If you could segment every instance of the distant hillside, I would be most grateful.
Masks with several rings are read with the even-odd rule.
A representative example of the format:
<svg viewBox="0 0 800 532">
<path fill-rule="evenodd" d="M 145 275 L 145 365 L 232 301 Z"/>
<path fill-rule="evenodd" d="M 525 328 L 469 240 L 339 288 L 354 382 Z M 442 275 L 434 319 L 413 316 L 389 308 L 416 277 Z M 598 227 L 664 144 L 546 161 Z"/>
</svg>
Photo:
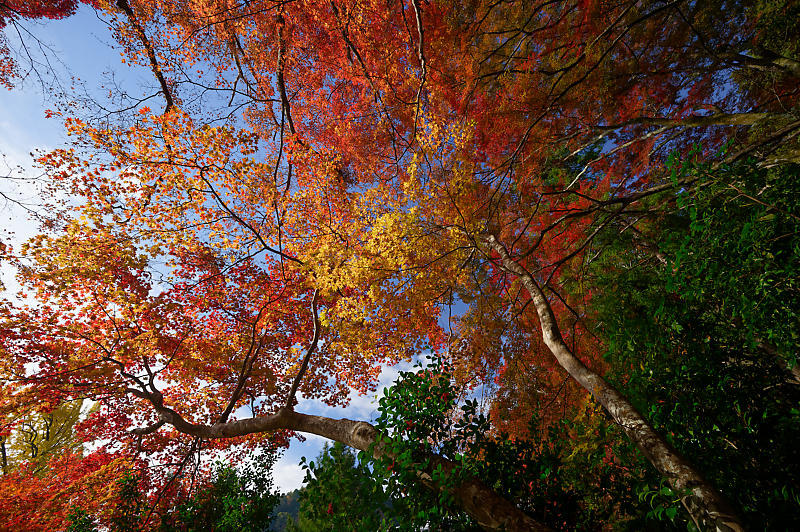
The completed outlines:
<svg viewBox="0 0 800 532">
<path fill-rule="evenodd" d="M 270 531 L 275 532 L 282 532 L 286 529 L 288 520 L 291 519 L 296 521 L 298 516 L 299 508 L 299 502 L 300 490 L 296 489 L 283 495 L 272 513 L 273 519 L 270 527 Z"/>
</svg>

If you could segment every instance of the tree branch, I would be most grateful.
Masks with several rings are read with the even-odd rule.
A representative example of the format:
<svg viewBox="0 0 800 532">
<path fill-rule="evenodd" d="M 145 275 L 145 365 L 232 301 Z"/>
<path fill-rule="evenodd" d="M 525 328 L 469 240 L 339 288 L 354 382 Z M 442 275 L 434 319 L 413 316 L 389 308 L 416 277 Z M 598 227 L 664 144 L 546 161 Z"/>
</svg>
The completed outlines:
<svg viewBox="0 0 800 532">
<path fill-rule="evenodd" d="M 284 429 L 318 435 L 371 454 L 376 459 L 390 455 L 378 439 L 378 433 L 374 426 L 366 422 L 346 419 L 334 419 L 321 416 L 302 414 L 286 408 L 281 409 L 273 415 L 208 426 L 190 423 L 172 410 L 164 407 L 158 409 L 163 421 L 174 426 L 179 431 L 203 439 L 226 438 Z M 449 493 L 459 505 L 486 530 L 524 531 L 549 531 L 548 527 L 532 519 L 510 502 L 476 479 L 468 479 L 452 487 L 448 487 Z M 436 455 L 431 455 L 434 467 L 441 465 L 445 473 L 454 471 L 457 465 Z M 437 490 L 443 489 L 433 481 L 429 472 L 420 471 L 417 476 L 428 489 Z"/>
<path fill-rule="evenodd" d="M 423 88 L 426 82 L 427 74 L 427 62 L 424 53 L 424 32 L 423 28 L 421 8 L 419 0 L 413 0 L 413 4 L 418 34 L 417 56 L 420 63 L 421 71 L 420 81 L 416 98 L 416 104 L 414 124 L 414 136 L 416 136 L 417 125 L 419 116 L 421 99 Z"/>
<path fill-rule="evenodd" d="M 718 490 L 713 486 L 651 426 L 648 422 L 622 394 L 589 368 L 573 353 L 564 340 L 551 306 L 538 284 L 527 270 L 510 256 L 508 251 L 493 234 L 485 234 L 480 237 L 488 247 L 499 255 L 499 267 L 517 277 L 529 293 L 539 316 L 542 339 L 561 366 L 598 401 L 673 488 L 679 492 L 691 492 L 686 501 L 692 517 L 712 529 L 722 531 L 744 531 L 744 525 Z"/>
<path fill-rule="evenodd" d="M 318 290 L 315 289 L 313 294 L 312 301 L 313 329 L 312 341 L 311 341 L 304 357 L 302 361 L 301 366 L 294 380 L 285 405 L 285 408 L 292 410 L 295 396 L 303 377 L 307 369 L 310 358 L 317 346 L 320 334 L 320 327 L 317 304 L 318 296 Z"/>
<path fill-rule="evenodd" d="M 748 112 L 744 113 L 716 113 L 706 116 L 701 116 L 695 115 L 683 118 L 648 117 L 644 116 L 632 119 L 618 124 L 602 125 L 594 126 L 594 129 L 602 131 L 621 129 L 628 126 L 637 125 L 649 125 L 669 127 L 697 127 L 720 126 L 750 126 L 769 117 L 775 117 L 776 113 L 760 112 Z"/>
<path fill-rule="evenodd" d="M 296 131 L 290 110 L 289 101 L 285 85 L 284 71 L 285 65 L 286 44 L 285 33 L 285 21 L 283 15 L 282 7 L 277 16 L 278 38 L 278 52 L 276 74 L 276 79 L 282 106 L 282 112 L 287 120 L 290 132 L 296 136 Z"/>
<path fill-rule="evenodd" d="M 117 0 L 117 5 L 125 14 L 140 40 L 146 52 L 153 72 L 161 87 L 162 92 L 166 101 L 166 105 L 163 113 L 167 115 L 174 106 L 174 99 L 158 62 L 154 49 L 145 32 L 134 13 L 127 0 Z"/>
</svg>

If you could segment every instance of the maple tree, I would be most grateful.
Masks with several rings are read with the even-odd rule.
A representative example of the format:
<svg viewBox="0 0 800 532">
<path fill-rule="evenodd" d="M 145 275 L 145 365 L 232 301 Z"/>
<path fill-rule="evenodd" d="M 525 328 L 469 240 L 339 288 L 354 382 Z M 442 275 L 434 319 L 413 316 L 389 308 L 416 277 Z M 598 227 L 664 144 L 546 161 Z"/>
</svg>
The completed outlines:
<svg viewBox="0 0 800 532">
<path fill-rule="evenodd" d="M 63 527 L 70 501 L 88 495 L 96 500 L 89 506 L 94 509 L 102 507 L 108 500 L 105 487 L 126 464 L 104 451 L 84 454 L 81 449 L 81 442 L 76 436 L 75 426 L 81 415 L 81 402 L 64 404 L 45 412 L 27 412 L 24 416 L 6 414 L 0 431 L 0 450 L 2 454 L 2 476 L 0 480 L 0 493 L 2 497 L 0 504 L 0 526 L 7 528 L 33 529 L 46 526 Z M 41 409 L 43 405 L 34 405 Z"/>
<path fill-rule="evenodd" d="M 209 529 L 224 531 L 255 531 L 268 529 L 272 511 L 278 501 L 278 496 L 272 492 L 271 468 L 275 459 L 275 453 L 268 450 L 249 462 L 245 467 L 235 468 L 218 463 L 204 481 L 191 493 L 179 493 L 167 505 L 161 500 L 158 510 L 160 521 L 159 530 L 166 531 Z M 94 514 L 77 505 L 70 511 L 68 532 L 97 532 L 97 524 L 116 531 L 140 530 L 148 528 L 146 523 L 153 518 L 153 503 L 145 492 L 147 485 L 144 478 L 129 470 L 116 483 L 115 489 L 117 496 L 111 515 Z"/>
<path fill-rule="evenodd" d="M 133 455 L 146 451 L 153 460 L 182 456 L 181 469 L 199 449 L 244 453 L 270 439 L 282 444 L 295 432 L 311 432 L 381 455 L 371 424 L 301 414 L 299 397 L 343 405 L 350 390 L 374 390 L 379 369 L 431 348 L 452 358 L 456 379 L 474 384 L 497 380 L 495 412 L 507 431 L 524 438 L 528 415 L 542 404 L 554 405 L 541 414 L 555 418 L 588 391 L 684 500 L 692 519 L 710 528 L 741 530 L 741 519 L 717 489 L 659 433 L 622 393 L 604 380 L 600 344 L 583 323 L 593 294 L 576 289 L 600 233 L 620 223 L 633 228 L 659 213 L 647 200 L 697 184 L 690 174 L 670 182 L 664 168 L 668 154 L 702 140 L 703 156 L 720 166 L 753 155 L 767 165 L 798 161 L 797 81 L 800 63 L 792 46 L 776 47 L 776 34 L 795 35 L 792 1 L 768 8 L 731 2 L 433 2 L 405 1 L 390 7 L 376 1 L 322 2 L 121 0 L 101 5 L 128 60 L 148 67 L 164 104 L 151 110 L 148 95 L 133 103 L 126 121 L 64 116 L 76 143 L 39 159 L 51 179 L 51 196 L 81 199 L 52 206 L 46 232 L 25 245 L 17 265 L 31 303 L 4 306 L 3 373 L 13 387 L 5 400 L 16 405 L 90 397 L 102 406 L 88 421 L 93 438 L 110 440 Z M 477 482 L 456 491 L 465 510 L 485 528 L 538 526 Z M 469 308 L 442 328 L 442 311 L 458 300 Z M 549 404 L 533 398 L 539 387 L 553 398 Z M 732 138 L 738 140 L 729 151 L 719 151 Z"/>
<path fill-rule="evenodd" d="M 78 504 L 89 511 L 104 513 L 116 500 L 116 495 L 109 487 L 132 466 L 128 459 L 101 450 L 84 456 L 79 453 L 68 450 L 51 458 L 37 471 L 33 471 L 27 464 L 4 475 L 0 481 L 0 523 L 4 529 L 17 530 L 65 529 L 69 522 L 69 512 L 72 506 Z"/>
</svg>

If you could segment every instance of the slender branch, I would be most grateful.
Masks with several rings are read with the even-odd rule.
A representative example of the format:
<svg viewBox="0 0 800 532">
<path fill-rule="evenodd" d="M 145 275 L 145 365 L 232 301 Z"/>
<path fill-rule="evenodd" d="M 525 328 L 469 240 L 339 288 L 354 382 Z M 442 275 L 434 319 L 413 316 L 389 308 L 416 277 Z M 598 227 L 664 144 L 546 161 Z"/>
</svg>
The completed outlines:
<svg viewBox="0 0 800 532">
<path fill-rule="evenodd" d="M 242 366 L 238 377 L 236 386 L 227 404 L 219 418 L 219 422 L 225 422 L 233 411 L 245 388 L 245 384 L 251 373 L 255 362 L 263 345 L 263 337 L 257 341 L 256 338 L 258 330 L 258 324 L 261 316 L 266 306 L 260 309 L 253 324 L 250 345 L 242 363 Z"/>
<path fill-rule="evenodd" d="M 785 216 L 791 217 L 796 220 L 800 221 L 800 216 L 794 214 L 786 211 L 772 204 L 769 204 L 749 195 L 733 184 L 728 184 L 728 187 L 736 191 L 738 195 L 743 197 L 753 202 L 762 206 L 766 207 L 768 211 L 772 210 L 776 211 Z"/>
<path fill-rule="evenodd" d="M 158 62 L 155 51 L 144 30 L 134 13 L 127 0 L 117 0 L 117 5 L 125 14 L 136 33 L 146 52 L 153 72 L 161 87 L 162 92 L 166 101 L 166 105 L 163 113 L 167 115 L 174 106 L 174 99 Z"/>
<path fill-rule="evenodd" d="M 285 408 L 292 410 L 295 396 L 303 377 L 307 369 L 310 358 L 317 346 L 320 334 L 320 327 L 317 304 L 318 298 L 318 290 L 315 289 L 313 294 L 312 301 L 313 329 L 313 334 L 311 342 L 302 361 L 301 366 L 294 380 L 286 402 Z"/>
<path fill-rule="evenodd" d="M 714 170 L 723 164 L 729 164 L 757 150 L 761 147 L 768 145 L 786 138 L 790 138 L 796 135 L 800 132 L 800 120 L 790 123 L 766 137 L 758 142 L 749 145 L 736 152 L 729 155 L 722 161 L 717 163 L 713 166 Z M 792 162 L 798 162 L 798 158 L 796 155 Z"/>
<path fill-rule="evenodd" d="M 282 106 L 282 112 L 287 120 L 289 129 L 292 135 L 296 135 L 295 127 L 290 110 L 289 101 L 285 85 L 284 71 L 285 67 L 286 44 L 285 33 L 285 23 L 282 8 L 277 15 L 278 39 L 278 52 L 276 74 L 276 79 Z"/>
<path fill-rule="evenodd" d="M 422 19 L 421 8 L 419 0 L 413 0 L 413 4 L 418 34 L 417 56 L 420 63 L 421 71 L 420 81 L 416 98 L 416 104 L 414 124 L 414 135 L 416 135 L 417 125 L 419 116 L 421 99 L 423 88 L 426 82 L 427 74 L 427 64 L 424 52 L 424 33 Z"/>
</svg>

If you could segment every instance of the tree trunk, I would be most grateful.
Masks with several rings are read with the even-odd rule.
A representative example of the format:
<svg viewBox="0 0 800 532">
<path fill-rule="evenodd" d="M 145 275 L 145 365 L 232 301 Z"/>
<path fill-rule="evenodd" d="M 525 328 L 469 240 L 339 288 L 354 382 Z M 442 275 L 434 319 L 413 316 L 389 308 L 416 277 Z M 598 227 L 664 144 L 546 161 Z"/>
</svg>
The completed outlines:
<svg viewBox="0 0 800 532">
<path fill-rule="evenodd" d="M 483 528 L 487 530 L 523 531 L 547 531 L 551 529 L 527 516 L 513 504 L 496 493 L 478 480 L 467 480 L 452 488 L 450 492 L 456 502 L 467 513 Z M 370 446 L 376 441 L 377 431 L 371 424 L 343 419 L 339 420 L 291 412 L 292 424 L 295 430 L 315 434 L 338 441 L 354 448 L 367 452 L 371 452 L 376 459 L 381 458 L 385 453 L 382 445 L 377 445 L 371 450 Z M 432 454 L 433 463 L 441 466 L 446 473 L 456 469 L 456 464 Z M 432 480 L 428 472 L 418 472 L 419 480 L 430 489 L 436 491 L 440 489 Z"/>
<path fill-rule="evenodd" d="M 6 447 L 5 445 L 6 439 L 4 436 L 0 436 L 0 464 L 3 475 L 6 475 L 8 472 L 8 465 Z"/>
<path fill-rule="evenodd" d="M 377 459 L 387 454 L 383 445 L 377 444 L 370 450 L 371 445 L 376 442 L 378 431 L 368 422 L 338 419 L 299 413 L 285 407 L 272 415 L 232 421 L 210 425 L 195 424 L 187 421 L 172 409 L 161 404 L 159 398 L 137 390 L 128 390 L 139 397 L 150 399 L 162 419 L 153 425 L 131 431 L 138 436 L 154 432 L 166 423 L 175 427 L 178 431 L 204 439 L 227 438 L 282 429 L 315 434 L 372 454 Z M 455 502 L 485 530 L 525 531 L 551 531 L 549 527 L 532 519 L 514 505 L 478 480 L 467 480 L 449 489 Z M 429 472 L 419 471 L 417 475 L 420 481 L 430 489 L 437 491 L 441 489 L 432 479 Z M 433 463 L 441 466 L 446 473 L 457 468 L 454 463 L 432 454 L 431 458 Z"/>
<path fill-rule="evenodd" d="M 757 337 L 756 336 L 757 347 L 763 352 L 773 357 L 779 366 L 787 372 L 787 381 L 791 384 L 796 385 L 800 384 L 800 363 L 791 364 L 773 345 Z"/>
<path fill-rule="evenodd" d="M 675 491 L 689 493 L 683 502 L 693 519 L 703 527 L 719 531 L 743 531 L 745 526 L 722 495 L 682 456 L 659 434 L 622 394 L 609 384 L 599 375 L 590 369 L 573 354 L 562 337 L 553 311 L 543 292 L 530 273 L 510 256 L 506 248 L 492 235 L 485 235 L 485 240 L 491 248 L 499 254 L 502 268 L 518 277 L 530 295 L 539 317 L 544 342 L 562 367 L 602 405 L 616 423 L 620 425 L 626 434 L 640 449 L 655 468 L 664 476 Z"/>
</svg>

